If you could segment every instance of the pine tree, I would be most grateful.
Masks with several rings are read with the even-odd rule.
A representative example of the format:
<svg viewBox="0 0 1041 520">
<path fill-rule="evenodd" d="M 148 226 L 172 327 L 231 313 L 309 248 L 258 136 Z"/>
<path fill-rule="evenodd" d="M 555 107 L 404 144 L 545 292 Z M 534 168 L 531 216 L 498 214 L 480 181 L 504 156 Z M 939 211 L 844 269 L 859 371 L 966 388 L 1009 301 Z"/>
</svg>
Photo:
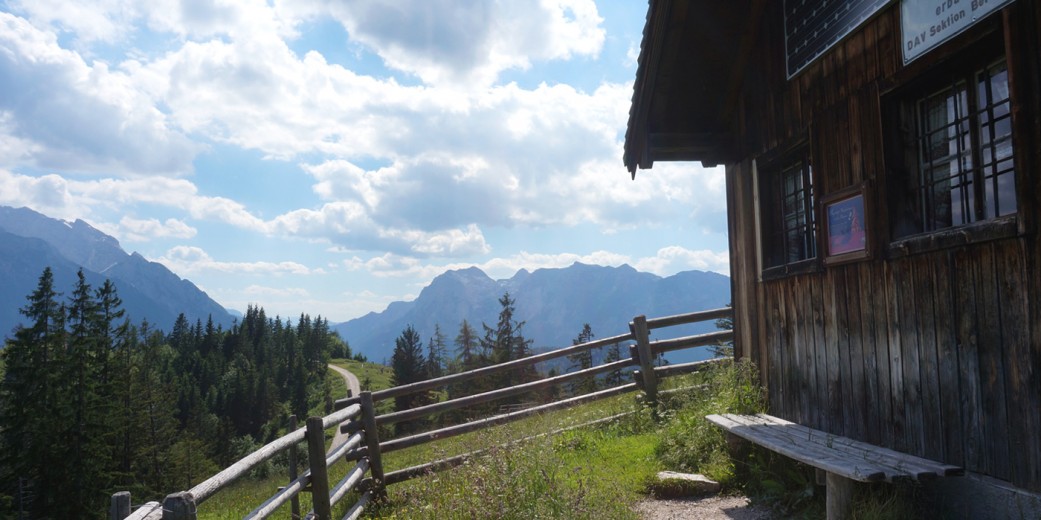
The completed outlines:
<svg viewBox="0 0 1041 520">
<path fill-rule="evenodd" d="M 113 438 L 111 451 L 117 468 L 114 475 L 115 482 L 125 489 L 133 483 L 133 465 L 132 438 L 134 430 L 132 381 L 139 362 L 141 346 L 137 329 L 126 319 L 116 330 L 111 359 L 111 369 L 112 375 L 110 384 L 114 416 L 112 422 L 116 434 Z"/>
<path fill-rule="evenodd" d="M 2 353 L 6 368 L 0 388 L 0 436 L 2 443 L 0 467 L 5 473 L 0 476 L 4 482 L 16 482 L 23 478 L 34 491 L 35 498 L 30 507 L 32 517 L 50 516 L 63 491 L 49 483 L 64 472 L 61 449 L 64 444 L 52 442 L 67 407 L 59 387 L 59 370 L 62 365 L 66 340 L 65 327 L 65 310 L 53 285 L 53 272 L 47 267 L 39 278 L 36 290 L 28 298 L 28 304 L 19 311 L 29 320 L 29 327 L 17 326 L 12 339 L 8 339 Z"/>
<path fill-rule="evenodd" d="M 65 450 L 64 477 L 47 483 L 62 489 L 63 499 L 52 513 L 58 516 L 72 517 L 81 512 L 96 510 L 104 504 L 97 491 L 108 487 L 111 443 L 105 438 L 111 430 L 111 394 L 105 383 L 109 361 L 111 337 L 111 317 L 118 309 L 110 308 L 104 313 L 84 275 L 80 269 L 68 306 L 68 339 L 65 364 L 62 368 L 64 393 L 73 403 L 71 421 L 62 422 L 64 427 L 55 434 L 66 442 L 61 443 Z"/>
<path fill-rule="evenodd" d="M 471 370 L 478 367 L 478 354 L 476 351 L 480 344 L 475 331 L 471 325 L 464 319 L 460 326 L 459 332 L 455 339 L 456 353 L 456 364 L 459 372 Z"/>
<path fill-rule="evenodd" d="M 158 497 L 207 477 L 218 469 L 213 462 L 232 463 L 234 439 L 262 442 L 273 438 L 290 405 L 301 416 L 321 401 L 326 359 L 339 341 L 324 319 L 302 315 L 298 327 L 266 318 L 263 309 L 250 307 L 243 321 L 225 332 L 210 319 L 191 322 L 182 313 L 167 336 L 143 322 L 139 328 L 121 320 L 123 313 L 114 283 L 108 281 L 93 291 L 82 272 L 64 304 L 55 290 L 52 271 L 46 268 L 22 312 L 29 323 L 19 326 L 0 353 L 7 369 L 0 380 L 0 482 L 24 482 L 35 497 L 26 507 L 32 518 L 80 518 L 87 512 L 103 510 L 107 494 L 117 486 L 141 497 Z"/>
<path fill-rule="evenodd" d="M 440 328 L 439 324 L 435 324 L 435 329 L 434 334 L 428 339 L 428 352 L 426 362 L 427 373 L 430 378 L 437 378 L 444 375 L 444 360 L 446 348 L 446 339 Z"/>
<path fill-rule="evenodd" d="M 581 371 L 592 367 L 592 351 L 587 349 L 581 352 L 568 355 L 570 362 L 569 371 Z M 596 391 L 597 383 L 595 377 L 587 377 L 571 382 L 570 393 L 573 395 L 580 395 Z M 577 345 L 589 342 L 593 340 L 594 336 L 590 326 L 587 322 L 580 333 L 573 341 L 573 345 Z"/>
<path fill-rule="evenodd" d="M 408 325 L 396 340 L 391 363 L 393 372 L 392 377 L 392 385 L 399 386 L 427 379 L 427 375 L 420 337 L 412 325 Z M 395 409 L 400 411 L 420 406 L 429 402 L 428 397 L 423 392 L 414 394 L 399 396 L 395 398 Z M 397 423 L 397 433 L 401 433 L 414 430 L 418 425 L 419 421 L 413 421 L 408 423 Z"/>
<path fill-rule="evenodd" d="M 496 327 L 492 328 L 484 324 L 485 335 L 481 341 L 482 351 L 488 354 L 490 364 L 499 364 L 530 355 L 530 346 L 532 341 L 524 338 L 522 332 L 524 322 L 519 322 L 513 319 L 515 311 L 515 301 L 507 292 L 498 300 L 502 308 L 499 315 Z M 507 376 L 504 386 L 510 386 L 527 382 L 534 380 L 537 375 L 533 367 L 528 366 L 520 369 L 515 373 Z"/>
<path fill-rule="evenodd" d="M 623 369 L 617 369 L 605 374 L 603 380 L 604 388 L 609 388 L 621 385 L 624 382 Z M 622 360 L 622 352 L 620 343 L 616 342 L 609 346 L 604 358 L 604 363 L 610 363 Z"/>
<path fill-rule="evenodd" d="M 139 331 L 141 342 L 140 362 L 133 368 L 130 376 L 132 395 L 131 405 L 134 430 L 131 438 L 132 462 L 135 486 L 131 488 L 132 496 L 161 496 L 175 486 L 169 471 L 171 450 L 177 438 L 176 397 L 178 392 L 164 375 L 173 365 L 174 351 L 164 342 L 161 332 L 150 330 L 147 322 L 143 322 Z"/>
</svg>

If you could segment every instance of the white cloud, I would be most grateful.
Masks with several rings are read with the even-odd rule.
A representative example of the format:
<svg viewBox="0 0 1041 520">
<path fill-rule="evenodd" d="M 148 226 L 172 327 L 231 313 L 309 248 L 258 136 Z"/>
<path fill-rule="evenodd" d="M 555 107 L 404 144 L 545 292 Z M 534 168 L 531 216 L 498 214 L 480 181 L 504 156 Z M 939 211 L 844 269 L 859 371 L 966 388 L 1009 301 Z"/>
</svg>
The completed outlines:
<svg viewBox="0 0 1041 520">
<path fill-rule="evenodd" d="M 39 30 L 23 19 L 0 11 L 0 77 L 5 78 L 4 95 L 0 97 L 0 110 L 3 133 L 23 143 L 15 149 L 16 157 L 0 158 L 5 163 L 17 158 L 40 168 L 74 172 L 111 172 L 127 175 L 182 175 L 192 171 L 191 160 L 201 148 L 171 126 L 165 114 L 156 108 L 150 99 L 137 90 L 125 73 L 110 70 L 104 62 L 86 63 L 79 54 L 59 47 L 56 34 Z"/>
<path fill-rule="evenodd" d="M 75 34 L 78 40 L 88 43 L 99 41 L 112 43 L 124 39 L 132 30 L 133 20 L 136 16 L 136 3 L 130 0 L 83 0 L 75 2 L 69 2 L 62 0 L 9 0 L 9 6 L 23 13 L 37 26 L 51 26 L 60 31 Z"/>
<path fill-rule="evenodd" d="M 244 310 L 250 305 L 261 306 L 269 317 L 279 316 L 295 321 L 302 312 L 314 317 L 320 315 L 334 323 L 356 317 L 377 309 L 381 310 L 394 301 L 407 301 L 416 298 L 415 294 L 387 295 L 379 295 L 369 291 L 335 293 L 330 297 L 323 295 L 316 295 L 313 291 L 302 288 L 283 288 L 257 285 L 251 285 L 239 290 L 223 289 L 209 292 L 227 307 Z"/>
<path fill-rule="evenodd" d="M 636 269 L 664 276 L 687 270 L 698 270 L 715 272 L 729 276 L 730 260 L 728 251 L 692 250 L 677 246 L 669 246 L 658 250 L 656 256 L 638 259 L 634 265 Z"/>
<path fill-rule="evenodd" d="M 269 225 L 271 232 L 294 237 L 323 239 L 353 250 L 388 251 L 420 257 L 447 257 L 483 254 L 490 250 L 480 229 L 474 224 L 461 229 L 452 228 L 430 232 L 406 227 L 384 227 L 372 220 L 365 207 L 357 202 L 346 201 L 329 203 L 316 210 L 300 209 L 276 217 Z"/>
<path fill-rule="evenodd" d="M 0 203 L 29 206 L 57 217 L 81 217 L 120 212 L 150 217 L 106 225 L 131 241 L 154 237 L 189 238 L 202 221 L 220 222 L 269 237 L 293 237 L 330 244 L 347 251 L 387 253 L 401 257 L 459 259 L 492 251 L 485 235 L 491 229 L 565 227 L 590 223 L 607 232 L 627 228 L 657 228 L 698 218 L 715 231 L 725 230 L 723 173 L 698 166 L 660 163 L 631 182 L 621 163 L 621 141 L 632 93 L 630 84 L 604 83 L 589 93 L 561 83 L 530 88 L 496 82 L 502 72 L 542 61 L 597 57 L 606 38 L 596 6 L 589 0 L 547 0 L 537 3 L 410 0 L 403 4 L 346 3 L 312 0 L 295 2 L 158 0 L 146 9 L 126 0 L 93 0 L 82 19 L 50 12 L 54 0 L 13 3 L 30 21 L 0 12 L 0 75 L 14 82 L 11 92 L 28 92 L 23 99 L 0 98 L 0 167 L 46 169 L 60 174 L 27 176 L 0 170 Z M 204 194 L 186 177 L 196 156 L 208 142 L 261 152 L 266 157 L 305 163 L 298 166 L 315 180 L 312 189 L 319 200 L 265 219 L 234 192 Z M 404 85 L 393 78 L 375 77 L 331 63 L 315 51 L 299 56 L 287 43 L 302 22 L 333 15 L 351 35 L 393 66 L 422 78 L 425 85 Z M 148 28 L 162 50 L 127 51 L 132 58 L 111 65 L 59 46 L 71 34 L 83 44 L 141 38 Z M 615 262 L 614 260 L 508 258 L 499 270 L 584 261 Z M 675 257 L 644 261 L 658 271 L 695 260 Z M 163 221 L 153 217 L 155 208 L 182 208 L 184 213 Z M 416 269 L 415 265 L 387 262 L 380 274 Z M 205 258 L 199 265 L 224 265 Z"/>
<path fill-rule="evenodd" d="M 346 28 L 352 39 L 369 47 L 391 67 L 416 75 L 427 84 L 460 88 L 482 87 L 492 84 L 501 72 L 510 69 L 527 69 L 533 61 L 566 60 L 575 55 L 594 56 L 600 52 L 606 37 L 593 0 L 543 0 L 534 5 L 529 2 L 472 2 L 460 0 L 404 0 L 391 3 L 356 0 L 345 2 L 328 2 L 325 7 Z"/>
<path fill-rule="evenodd" d="M 534 7 L 488 2 L 475 10 L 471 4 L 447 0 L 419 5 L 305 3 L 297 9 L 260 2 L 212 5 L 212 11 L 170 0 L 142 13 L 128 12 L 116 2 L 103 8 L 117 26 L 132 18 L 184 38 L 195 38 L 153 60 L 127 61 L 111 72 L 103 63 L 88 67 L 77 54 L 57 48 L 53 35 L 25 28 L 64 62 L 63 70 L 107 78 L 110 88 L 94 88 L 105 101 L 125 96 L 128 113 L 151 118 L 153 133 L 141 136 L 150 146 L 122 141 L 118 153 L 81 135 L 67 137 L 69 149 L 92 149 L 100 158 L 93 167 L 135 159 L 118 154 L 152 157 L 144 149 L 174 144 L 186 134 L 261 152 L 271 158 L 319 157 L 301 167 L 315 178 L 313 189 L 326 205 L 290 211 L 266 223 L 233 199 L 201 196 L 190 183 L 111 198 L 98 198 L 98 202 L 132 199 L 139 203 L 168 205 L 179 199 L 194 219 L 219 220 L 243 229 L 303 236 L 359 249 L 433 256 L 488 252 L 479 230 L 490 227 L 599 225 L 612 230 L 687 218 L 722 198 L 722 174 L 717 185 L 697 165 L 680 170 L 664 164 L 630 182 L 618 159 L 632 86 L 605 83 L 589 94 L 559 83 L 528 90 L 514 84 L 457 88 L 402 86 L 392 79 L 376 79 L 330 64 L 315 51 L 299 58 L 283 40 L 301 20 L 331 12 L 357 37 L 407 63 L 429 61 L 448 76 L 520 66 L 510 60 L 544 60 L 596 55 L 604 37 L 595 5 L 586 0 L 543 2 Z M 55 159 L 54 148 L 25 136 L 25 114 L 0 117 L 0 133 L 16 137 L 5 156 Z M 178 156 L 178 173 L 189 172 L 197 144 Z M 125 174 L 163 170 L 157 165 L 115 168 Z M 428 49 L 423 32 L 447 37 Z M 476 26 L 464 22 L 471 17 L 486 18 L 494 23 Z M 469 55 L 485 38 L 496 43 L 480 47 L 487 55 Z M 358 166 L 373 159 L 385 165 L 369 170 Z M 446 14 L 468 10 L 462 19 Z"/>
<path fill-rule="evenodd" d="M 114 233 L 118 238 L 131 242 L 142 242 L 160 238 L 179 238 L 186 239 L 194 237 L 197 233 L 197 229 L 188 225 L 180 220 L 169 218 L 163 221 L 154 218 L 144 219 L 136 219 L 125 216 L 120 220 L 118 228 Z"/>
<path fill-rule="evenodd" d="M 57 175 L 45 175 L 38 178 L 15 174 L 0 168 L 0 205 L 4 205 L 16 207 L 28 207 L 52 217 L 71 220 L 82 217 L 89 213 L 89 206 L 76 199 L 69 190 L 69 182 Z"/>
<path fill-rule="evenodd" d="M 254 284 L 246 287 L 241 291 L 241 294 L 252 297 L 266 297 L 289 298 L 308 298 L 311 296 L 309 290 L 302 288 L 288 288 L 263 286 Z"/>
<path fill-rule="evenodd" d="M 319 269 L 311 269 L 299 263 L 290 261 L 276 262 L 259 261 L 253 262 L 228 262 L 215 260 L 201 248 L 190 246 L 177 246 L 172 248 L 163 256 L 156 260 L 181 275 L 210 271 L 239 274 L 256 275 L 299 275 L 320 274 L 325 272 Z"/>
<path fill-rule="evenodd" d="M 53 217 L 64 218 L 87 218 L 99 209 L 107 208 L 122 213 L 138 207 L 154 210 L 158 207 L 185 211 L 190 218 L 222 222 L 243 229 L 267 233 L 269 224 L 249 212 L 242 204 L 223 197 L 201 196 L 194 184 L 184 179 L 150 177 L 127 179 L 105 178 L 97 180 L 72 180 L 53 174 L 36 177 L 18 174 L 0 169 L 0 204 L 14 206 L 26 206 Z M 146 222 L 129 219 L 119 225 L 98 223 L 115 234 L 127 233 L 130 240 L 144 240 L 159 227 Z M 190 238 L 190 227 L 178 218 L 164 222 L 165 231 L 156 236 Z M 152 226 L 152 231 L 140 231 L 146 225 Z"/>
</svg>

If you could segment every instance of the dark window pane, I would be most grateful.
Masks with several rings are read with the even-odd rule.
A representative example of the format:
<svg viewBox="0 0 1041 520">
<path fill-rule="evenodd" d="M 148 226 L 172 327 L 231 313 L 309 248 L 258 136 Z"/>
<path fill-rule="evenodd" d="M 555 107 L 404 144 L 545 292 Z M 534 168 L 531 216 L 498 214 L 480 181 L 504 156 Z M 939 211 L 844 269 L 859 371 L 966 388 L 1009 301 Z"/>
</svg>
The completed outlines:
<svg viewBox="0 0 1041 520">
<path fill-rule="evenodd" d="M 777 267 L 815 257 L 816 252 L 814 215 L 813 210 L 812 173 L 807 159 L 803 156 L 774 172 L 765 171 L 760 183 L 761 189 L 760 198 L 762 205 L 761 212 L 764 250 L 763 254 L 764 268 Z"/>
</svg>

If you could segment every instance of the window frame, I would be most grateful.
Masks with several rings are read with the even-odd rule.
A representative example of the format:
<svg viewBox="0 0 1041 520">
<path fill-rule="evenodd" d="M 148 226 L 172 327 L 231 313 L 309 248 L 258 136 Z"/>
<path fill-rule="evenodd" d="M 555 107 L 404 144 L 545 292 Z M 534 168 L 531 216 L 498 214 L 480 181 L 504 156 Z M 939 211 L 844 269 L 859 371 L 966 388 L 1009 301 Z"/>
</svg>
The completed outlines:
<svg viewBox="0 0 1041 520">
<path fill-rule="evenodd" d="M 1020 231 L 1017 220 L 1026 209 L 1023 205 L 1023 178 L 1027 173 L 1023 166 L 1023 155 L 1030 152 L 1022 149 L 1014 119 L 1015 91 L 1012 75 L 1012 57 L 1004 45 L 1003 31 L 991 25 L 985 32 L 973 36 L 962 50 L 947 54 L 936 63 L 922 63 L 905 73 L 914 73 L 913 78 L 894 88 L 885 89 L 881 96 L 885 170 L 885 186 L 883 192 L 888 210 L 882 231 L 889 237 L 888 253 L 895 256 L 1014 236 Z M 968 175 L 972 176 L 974 200 L 972 220 L 930 229 L 925 220 L 926 211 L 908 198 L 907 185 L 923 186 L 925 182 L 918 163 L 923 150 L 920 146 L 919 112 L 922 102 L 964 80 L 969 115 L 966 119 L 968 124 L 969 158 L 972 162 Z M 978 117 L 982 112 L 976 99 L 980 73 L 991 70 L 999 63 L 1004 64 L 1008 91 L 1007 98 L 1009 137 L 1012 149 L 1011 161 L 1012 195 L 1016 210 L 1010 214 L 988 217 L 991 201 L 979 200 L 980 194 L 986 198 L 986 184 L 992 166 L 980 165 L 983 158 Z M 909 208 L 920 213 L 917 219 L 900 215 Z M 918 227 L 911 231 L 898 229 L 908 224 Z M 922 191 L 914 191 L 913 196 L 922 198 Z M 990 196 L 996 200 L 1001 196 L 996 192 Z"/>
<path fill-rule="evenodd" d="M 821 252 L 819 240 L 820 224 L 818 216 L 819 182 L 813 169 L 813 160 L 807 139 L 801 139 L 791 145 L 763 156 L 757 160 L 756 176 L 757 204 L 757 238 L 759 245 L 759 256 L 761 280 L 770 280 L 819 270 Z M 783 227 L 786 217 L 782 199 L 801 193 L 801 214 L 807 221 L 800 226 L 796 221 L 796 227 L 809 227 L 801 232 L 804 245 L 812 248 L 812 254 L 796 260 L 783 260 L 773 265 L 768 265 L 771 257 L 778 252 L 775 248 L 779 247 L 781 256 L 790 246 L 788 233 L 795 229 Z M 798 167 L 801 185 L 796 192 L 789 194 L 784 192 L 784 174 L 793 170 Z"/>
</svg>

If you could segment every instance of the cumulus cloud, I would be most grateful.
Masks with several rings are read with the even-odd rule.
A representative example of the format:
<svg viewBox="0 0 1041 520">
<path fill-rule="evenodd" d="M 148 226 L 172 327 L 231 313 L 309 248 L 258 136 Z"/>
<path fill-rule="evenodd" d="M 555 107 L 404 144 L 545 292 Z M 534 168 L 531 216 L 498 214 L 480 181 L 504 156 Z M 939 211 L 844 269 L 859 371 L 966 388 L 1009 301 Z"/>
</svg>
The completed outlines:
<svg viewBox="0 0 1041 520">
<path fill-rule="evenodd" d="M 288 261 L 278 262 L 259 261 L 255 262 L 229 262 L 215 260 L 201 248 L 192 246 L 176 246 L 156 260 L 182 275 L 207 271 L 214 271 L 228 273 L 256 275 L 304 275 L 325 273 L 320 269 L 312 269 L 300 263 Z"/>
<path fill-rule="evenodd" d="M 593 224 L 603 231 L 661 226 L 690 219 L 707 219 L 708 227 L 725 230 L 723 173 L 691 164 L 659 164 L 630 181 L 619 159 L 632 84 L 604 82 L 589 92 L 564 84 L 542 84 L 531 88 L 497 82 L 501 73 L 547 61 L 597 57 L 606 37 L 592 0 L 544 0 L 537 3 L 409 0 L 403 3 L 306 0 L 291 2 L 158 0 L 145 9 L 130 0 L 91 0 L 80 18 L 60 11 L 53 0 L 8 2 L 24 18 L 0 12 L 0 73 L 17 95 L 0 97 L 0 168 L 29 167 L 57 174 L 27 176 L 0 170 L 0 203 L 29 206 L 57 217 L 84 217 L 104 209 L 145 215 L 147 207 L 184 208 L 174 219 L 127 219 L 107 225 L 129 241 L 158 237 L 190 239 L 202 221 L 215 221 L 271 237 L 295 237 L 329 244 L 344 251 L 389 254 L 352 265 L 384 275 L 419 271 L 422 259 L 456 259 L 491 253 L 488 230 Z M 203 194 L 189 177 L 194 159 L 206 144 L 218 143 L 295 163 L 312 178 L 316 201 L 265 219 L 231 193 Z M 421 83 L 371 75 L 328 62 L 318 51 L 300 55 L 288 46 L 302 22 L 331 16 L 346 28 L 349 37 L 393 68 L 421 78 Z M 517 257 L 488 261 L 487 268 L 501 271 L 567 265 L 573 262 L 644 265 L 658 273 L 686 266 L 713 266 L 710 256 L 660 252 L 654 259 L 593 258 L 565 255 L 551 258 Z M 139 38 L 144 31 L 159 31 L 160 51 L 128 51 L 123 62 L 90 61 L 89 44 Z M 168 260 L 218 271 L 229 265 L 190 251 L 170 251 Z M 276 263 L 253 268 L 290 273 L 296 267 Z M 59 36 L 81 42 L 75 52 L 59 45 Z"/>
<path fill-rule="evenodd" d="M 69 135 L 46 138 L 35 133 L 28 108 L 0 107 L 0 135 L 12 137 L 0 146 L 0 164 L 26 161 L 64 171 L 108 169 L 129 176 L 166 171 L 187 173 L 200 146 L 187 141 L 187 135 L 261 152 L 266 157 L 287 160 L 308 157 L 301 167 L 314 178 L 313 190 L 324 205 L 289 211 L 266 222 L 231 198 L 201 196 L 192 184 L 171 181 L 164 187 L 129 195 L 114 178 L 96 187 L 121 191 L 116 197 L 96 197 L 96 203 L 183 204 L 191 218 L 224 221 L 240 228 L 328 241 L 352 249 L 448 257 L 489 251 L 481 229 L 594 224 L 610 229 L 650 225 L 715 211 L 722 194 L 722 177 L 695 166 L 677 168 L 664 164 L 630 182 L 618 160 L 632 86 L 607 82 L 589 93 L 561 84 L 525 88 L 472 81 L 472 76 L 527 66 L 527 60 L 551 60 L 598 54 L 604 37 L 595 5 L 589 0 L 544 1 L 524 8 L 509 2 L 473 4 L 447 0 L 409 4 L 345 4 L 316 1 L 287 4 L 217 2 L 207 7 L 167 0 L 139 13 L 125 3 L 112 0 L 96 6 L 114 28 L 137 22 L 188 40 L 153 59 L 127 60 L 111 70 L 102 62 L 87 64 L 77 53 L 59 48 L 54 34 L 33 28 L 24 19 L 3 15 L 14 31 L 1 41 L 19 45 L 10 58 L 0 58 L 14 77 L 64 90 L 42 98 L 75 99 L 84 120 L 99 121 L 100 129 L 75 120 L 52 123 L 63 107 L 47 105 L 52 126 Z M 422 86 L 401 85 L 393 79 L 368 76 L 329 63 L 315 51 L 299 57 L 284 40 L 303 19 L 332 15 L 357 39 L 402 69 L 437 78 L 466 77 L 473 88 L 462 90 L 435 82 Z M 25 3 L 20 6 L 51 25 L 75 29 L 73 22 L 51 17 Z M 489 23 L 468 24 L 474 16 Z M 436 46 L 424 40 L 435 34 Z"/>
<path fill-rule="evenodd" d="M 344 2 L 329 2 L 325 7 L 347 30 L 353 39 L 372 49 L 391 67 L 416 75 L 427 84 L 457 87 L 491 85 L 501 72 L 510 69 L 527 69 L 533 61 L 568 59 L 575 55 L 594 56 L 600 52 L 605 38 L 602 21 L 592 0 L 543 0 L 534 5 L 527 2 L 473 2 L 461 0 L 408 0 L 389 3 L 355 0 Z"/>
<path fill-rule="evenodd" d="M 546 225 L 572 225 L 582 222 L 632 224 L 632 210 L 642 204 L 653 210 L 678 209 L 677 204 L 687 204 L 694 189 L 685 190 L 686 199 L 676 196 L 679 187 L 692 186 L 693 176 L 654 177 L 662 181 L 634 186 L 616 160 L 621 153 L 617 129 L 624 127 L 626 103 L 632 92 L 624 85 L 605 84 L 592 93 L 583 93 L 567 85 L 543 86 L 528 91 L 513 85 L 494 88 L 472 98 L 465 118 L 438 110 L 436 105 L 422 106 L 411 112 L 407 133 L 397 132 L 398 125 L 391 124 L 382 134 L 373 134 L 376 142 L 385 142 L 373 150 L 388 150 L 390 164 L 368 171 L 345 159 L 333 159 L 303 167 L 315 178 L 314 192 L 326 200 L 350 200 L 364 207 L 373 220 L 385 226 L 435 230 L 477 223 L 483 226 Z"/>
<path fill-rule="evenodd" d="M 310 293 L 307 289 L 301 288 L 288 288 L 264 286 L 254 284 L 246 287 L 240 293 L 252 297 L 267 297 L 290 298 L 310 298 Z"/>
<path fill-rule="evenodd" d="M 28 207 L 52 217 L 70 220 L 81 218 L 89 213 L 89 205 L 77 200 L 69 190 L 69 182 L 57 175 L 46 175 L 35 177 L 16 174 L 0 168 L 0 205 L 16 207 Z"/>
<path fill-rule="evenodd" d="M 154 218 L 144 219 L 136 219 L 124 216 L 120 221 L 116 233 L 117 237 L 130 242 L 141 242 L 161 238 L 181 238 L 185 239 L 194 237 L 198 230 L 178 219 L 168 218 L 164 222 Z"/>
<path fill-rule="evenodd" d="M 447 257 L 488 253 L 490 249 L 479 227 L 470 224 L 464 228 L 427 231 L 409 228 L 384 227 L 372 220 L 364 206 L 358 202 L 345 201 L 326 204 L 316 210 L 305 209 L 297 210 L 276 217 L 268 226 L 272 232 L 289 236 L 327 240 L 350 249 L 374 251 L 388 251 L 420 257 L 438 256 Z"/>
<path fill-rule="evenodd" d="M 8 0 L 8 5 L 25 15 L 36 26 L 51 26 L 60 31 L 76 35 L 77 40 L 85 43 L 102 42 L 115 42 L 121 40 L 131 33 L 133 22 L 137 15 L 135 2 L 131 0 L 85 0 L 71 3 L 60 0 Z"/>
<path fill-rule="evenodd" d="M 106 178 L 95 180 L 67 179 L 54 173 L 37 177 L 14 173 L 0 168 L 0 204 L 14 206 L 26 206 L 53 217 L 66 218 L 85 218 L 103 208 L 124 212 L 137 207 L 160 207 L 183 211 L 193 219 L 222 222 L 238 228 L 266 232 L 270 226 L 262 219 L 249 212 L 244 205 L 227 198 L 199 195 L 197 186 L 184 179 L 150 177 L 126 179 Z M 138 221 L 125 217 L 118 225 L 98 223 L 115 234 L 127 233 L 130 240 L 142 241 L 151 236 L 166 236 L 188 238 L 194 234 L 190 227 L 180 219 L 169 219 L 160 225 L 157 219 Z"/>
<path fill-rule="evenodd" d="M 39 30 L 24 19 L 0 11 L 0 77 L 4 78 L 4 95 L 0 97 L 0 124 L 3 133 L 23 143 L 14 150 L 22 159 L 37 167 L 72 172 L 116 172 L 128 175 L 182 175 L 191 171 L 193 158 L 202 148 L 171 126 L 165 114 L 156 108 L 151 99 L 136 89 L 125 73 L 111 70 L 104 62 L 86 63 L 78 53 L 61 48 L 55 34 Z"/>
<path fill-rule="evenodd" d="M 677 246 L 669 246 L 658 250 L 655 256 L 640 259 L 635 262 L 634 267 L 639 270 L 653 273 L 664 276 L 687 270 L 711 271 L 729 276 L 729 253 L 725 251 L 699 250 L 692 250 Z"/>
</svg>

